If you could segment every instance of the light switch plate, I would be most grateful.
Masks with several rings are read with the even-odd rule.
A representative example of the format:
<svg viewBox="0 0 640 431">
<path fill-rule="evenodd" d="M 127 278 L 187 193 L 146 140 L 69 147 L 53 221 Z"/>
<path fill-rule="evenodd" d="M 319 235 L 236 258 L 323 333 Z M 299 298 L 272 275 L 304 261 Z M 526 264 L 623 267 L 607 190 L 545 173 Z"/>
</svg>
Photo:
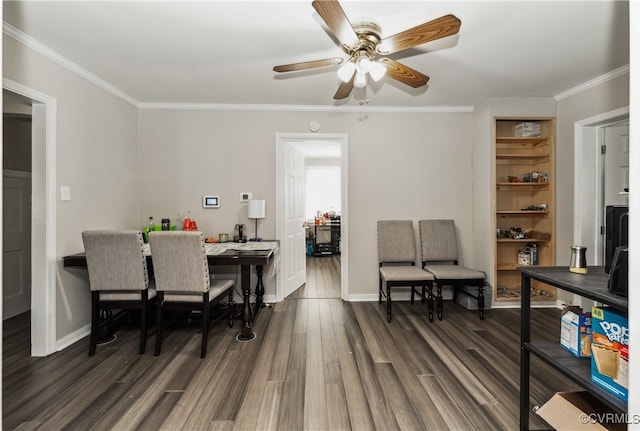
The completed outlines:
<svg viewBox="0 0 640 431">
<path fill-rule="evenodd" d="M 71 195 L 70 186 L 61 186 L 60 192 L 61 200 L 62 201 L 71 201 Z"/>
</svg>

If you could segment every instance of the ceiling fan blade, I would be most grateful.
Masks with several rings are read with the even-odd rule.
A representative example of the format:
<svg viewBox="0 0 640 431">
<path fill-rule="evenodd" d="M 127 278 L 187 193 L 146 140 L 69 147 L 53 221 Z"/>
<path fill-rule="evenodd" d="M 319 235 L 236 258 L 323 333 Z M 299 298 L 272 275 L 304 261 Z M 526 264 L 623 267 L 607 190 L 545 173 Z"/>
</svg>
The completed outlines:
<svg viewBox="0 0 640 431">
<path fill-rule="evenodd" d="M 341 83 L 337 91 L 334 96 L 334 100 L 339 100 L 347 98 L 350 94 L 354 86 L 355 73 L 354 75 L 349 82 L 345 82 L 347 83 L 341 81 Z"/>
<path fill-rule="evenodd" d="M 359 43 L 359 39 L 338 1 L 328 0 L 316 0 L 311 3 L 312 5 L 317 12 L 322 18 L 332 32 L 343 46 L 343 47 L 352 48 L 356 47 Z"/>
<path fill-rule="evenodd" d="M 387 68 L 386 75 L 412 87 L 417 88 L 426 85 L 429 79 L 429 77 L 403 64 L 389 58 L 382 58 L 378 61 Z"/>
<path fill-rule="evenodd" d="M 378 45 L 376 49 L 379 53 L 385 55 L 403 50 L 435 40 L 456 34 L 459 30 L 461 25 L 461 21 L 453 15 L 449 14 L 439 18 L 404 31 L 392 36 L 383 39 Z"/>
<path fill-rule="evenodd" d="M 337 58 L 331 58 L 290 64 L 275 66 L 272 71 L 279 72 L 287 72 L 304 70 L 328 66 L 341 64 L 344 60 L 336 57 Z"/>
</svg>

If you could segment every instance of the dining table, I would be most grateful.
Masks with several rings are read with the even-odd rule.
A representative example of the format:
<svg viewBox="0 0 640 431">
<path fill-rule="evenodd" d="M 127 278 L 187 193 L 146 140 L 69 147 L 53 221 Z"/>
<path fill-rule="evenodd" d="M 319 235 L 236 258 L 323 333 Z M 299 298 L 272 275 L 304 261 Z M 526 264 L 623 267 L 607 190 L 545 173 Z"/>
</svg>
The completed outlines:
<svg viewBox="0 0 640 431">
<path fill-rule="evenodd" d="M 238 341 L 249 341 L 255 338 L 255 334 L 252 329 L 253 323 L 263 305 L 264 287 L 263 277 L 264 269 L 267 265 L 271 265 L 271 271 L 274 276 L 277 271 L 279 252 L 279 243 L 275 241 L 257 241 L 244 243 L 230 242 L 206 243 L 205 249 L 209 266 L 240 266 L 241 286 L 243 305 L 241 314 L 242 320 L 241 332 L 236 337 Z M 84 252 L 63 256 L 63 268 L 87 268 L 86 256 Z M 143 246 L 149 272 L 153 273 L 153 260 L 149 244 L 145 243 Z M 251 269 L 252 265 L 256 270 L 257 279 L 255 289 L 255 302 L 251 303 Z"/>
</svg>

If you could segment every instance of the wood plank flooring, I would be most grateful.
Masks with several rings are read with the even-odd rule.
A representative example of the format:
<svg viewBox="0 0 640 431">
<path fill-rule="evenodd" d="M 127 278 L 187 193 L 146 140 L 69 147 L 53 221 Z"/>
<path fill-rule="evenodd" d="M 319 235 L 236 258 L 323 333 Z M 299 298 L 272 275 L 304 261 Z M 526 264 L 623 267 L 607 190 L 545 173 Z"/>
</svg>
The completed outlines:
<svg viewBox="0 0 640 431">
<path fill-rule="evenodd" d="M 287 299 L 318 298 L 341 298 L 341 260 L 340 255 L 327 255 L 325 256 L 306 256 L 306 262 L 307 274 L 306 283 L 290 295 Z"/>
<path fill-rule="evenodd" d="M 137 328 L 120 329 L 114 342 L 98 347 L 95 357 L 88 357 L 87 338 L 47 358 L 29 357 L 29 316 L 19 316 L 3 323 L 3 430 L 377 430 L 518 430 L 519 380 L 519 309 L 488 309 L 484 322 L 479 320 L 476 313 L 446 300 L 444 320 L 429 323 L 423 303 L 394 302 L 392 323 L 386 323 L 385 304 L 344 302 L 339 299 L 289 299 L 261 310 L 254 327 L 257 337 L 252 342 L 238 342 L 239 322 L 230 330 L 222 321 L 212 327 L 206 359 L 199 358 L 200 335 L 195 321 L 194 326 L 180 325 L 166 332 L 161 356 L 155 357 L 150 347 L 144 355 L 137 354 Z M 531 405 L 541 404 L 557 391 L 578 389 L 546 365 L 536 360 L 532 362 Z M 559 331 L 559 310 L 533 309 L 532 314 L 532 337 L 557 340 Z M 532 427 L 544 426 L 534 417 Z M 152 347 L 155 335 L 151 329 L 149 343 Z"/>
</svg>

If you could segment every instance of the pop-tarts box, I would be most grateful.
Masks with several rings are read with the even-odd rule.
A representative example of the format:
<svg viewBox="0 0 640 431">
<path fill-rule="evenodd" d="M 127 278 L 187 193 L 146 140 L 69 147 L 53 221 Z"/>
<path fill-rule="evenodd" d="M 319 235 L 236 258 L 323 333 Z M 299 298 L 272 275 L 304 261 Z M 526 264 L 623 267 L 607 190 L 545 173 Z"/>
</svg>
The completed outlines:
<svg viewBox="0 0 640 431">
<path fill-rule="evenodd" d="M 622 312 L 609 308 L 592 307 L 592 343 L 591 380 L 626 402 L 628 397 L 628 383 L 629 339 L 628 318 Z"/>
<path fill-rule="evenodd" d="M 582 308 L 575 306 L 565 306 L 562 311 L 561 321 L 560 342 L 561 346 L 571 352 L 577 357 L 591 357 L 591 312 L 582 312 Z"/>
</svg>

